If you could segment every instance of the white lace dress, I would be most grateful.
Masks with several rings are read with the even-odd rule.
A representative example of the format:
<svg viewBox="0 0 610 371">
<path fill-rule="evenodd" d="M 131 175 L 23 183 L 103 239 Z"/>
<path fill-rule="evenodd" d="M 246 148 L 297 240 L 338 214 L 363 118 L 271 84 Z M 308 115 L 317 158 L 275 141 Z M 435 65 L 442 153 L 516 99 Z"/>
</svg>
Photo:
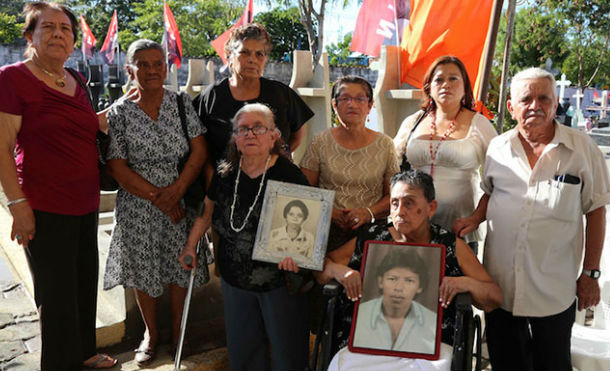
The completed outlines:
<svg viewBox="0 0 610 371">
<path fill-rule="evenodd" d="M 439 147 L 434 168 L 434 183 L 438 208 L 431 222 L 441 225 L 446 230 L 452 230 L 453 221 L 457 218 L 469 216 L 473 211 L 482 193 L 479 187 L 480 179 L 479 170 L 484 163 L 486 150 L 491 139 L 497 135 L 495 129 L 485 117 L 477 113 L 473 118 L 466 137 L 456 140 L 445 140 Z M 412 166 L 429 174 L 431 166 L 430 145 L 430 140 L 413 134 L 406 145 L 407 157 Z M 408 117 L 404 120 L 394 141 L 398 153 L 401 158 L 405 151 L 405 142 L 417 118 L 421 115 L 421 111 Z M 481 240 L 478 230 L 466 236 L 465 240 L 469 242 Z M 435 147 L 439 140 L 433 140 Z"/>
</svg>

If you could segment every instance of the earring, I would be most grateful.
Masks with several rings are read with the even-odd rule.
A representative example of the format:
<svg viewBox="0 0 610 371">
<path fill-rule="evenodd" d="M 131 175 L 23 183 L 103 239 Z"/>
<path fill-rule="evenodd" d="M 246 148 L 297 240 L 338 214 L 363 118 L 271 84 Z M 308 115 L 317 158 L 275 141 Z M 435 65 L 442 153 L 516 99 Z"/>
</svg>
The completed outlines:
<svg viewBox="0 0 610 371">
<path fill-rule="evenodd" d="M 466 106 L 466 100 L 464 95 L 461 100 L 461 104 L 462 106 Z"/>
</svg>

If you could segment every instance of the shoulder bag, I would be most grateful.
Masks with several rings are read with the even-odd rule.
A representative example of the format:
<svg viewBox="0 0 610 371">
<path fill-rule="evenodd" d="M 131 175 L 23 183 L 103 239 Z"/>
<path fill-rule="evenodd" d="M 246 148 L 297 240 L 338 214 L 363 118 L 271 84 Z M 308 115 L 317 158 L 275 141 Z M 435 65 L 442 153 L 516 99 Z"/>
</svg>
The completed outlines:
<svg viewBox="0 0 610 371">
<path fill-rule="evenodd" d="M 405 143 L 406 148 L 407 147 L 411 136 L 416 129 L 423 120 L 427 113 L 427 111 L 424 111 L 418 118 L 410 132 Z M 407 157 L 407 149 L 405 148 L 404 154 L 403 153 L 402 160 L 400 166 L 400 170 L 401 172 L 410 170 L 411 169 L 411 165 L 408 160 Z"/>
<path fill-rule="evenodd" d="M 117 181 L 110 175 L 108 173 L 106 168 L 107 164 L 106 157 L 110 143 L 110 137 L 105 133 L 98 129 L 96 135 L 96 145 L 98 153 L 98 165 L 100 177 L 100 189 L 104 191 L 116 191 L 119 186 Z M 83 81 L 79 73 L 71 68 L 66 68 L 75 79 L 80 86 L 80 87 L 84 89 L 94 112 L 97 112 L 96 108 L 94 107 L 90 91 Z"/>
</svg>

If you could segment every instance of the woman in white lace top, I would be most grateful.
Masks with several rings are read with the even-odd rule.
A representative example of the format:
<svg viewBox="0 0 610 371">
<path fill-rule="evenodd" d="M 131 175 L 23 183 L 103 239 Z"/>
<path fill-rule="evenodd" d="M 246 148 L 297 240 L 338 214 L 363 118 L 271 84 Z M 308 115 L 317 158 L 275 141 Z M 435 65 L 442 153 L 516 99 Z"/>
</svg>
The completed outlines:
<svg viewBox="0 0 610 371">
<path fill-rule="evenodd" d="M 405 118 L 394 140 L 397 153 L 400 159 L 407 158 L 411 166 L 424 171 L 432 176 L 437 193 L 438 209 L 432 221 L 451 231 L 454 219 L 470 215 L 475 207 L 475 203 L 478 198 L 479 169 L 483 165 L 488 144 L 496 134 L 495 129 L 485 117 L 473 111 L 473 95 L 471 85 L 464 65 L 458 58 L 451 56 L 444 56 L 437 59 L 428 70 L 424 79 L 424 92 L 426 96 L 419 112 Z M 476 250 L 479 235 L 477 231 L 462 237 Z"/>
</svg>

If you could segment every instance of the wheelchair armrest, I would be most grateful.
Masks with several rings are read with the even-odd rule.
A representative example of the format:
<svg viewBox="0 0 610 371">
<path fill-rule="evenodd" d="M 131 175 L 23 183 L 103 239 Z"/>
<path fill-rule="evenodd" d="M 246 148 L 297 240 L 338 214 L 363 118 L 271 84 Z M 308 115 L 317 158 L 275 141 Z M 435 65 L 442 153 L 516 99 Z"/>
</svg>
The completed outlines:
<svg viewBox="0 0 610 371">
<path fill-rule="evenodd" d="M 458 294 L 457 294 L 454 300 L 455 300 L 456 310 L 458 312 L 472 312 L 472 304 L 473 306 L 472 299 L 470 293 L 460 293 Z"/>
<path fill-rule="evenodd" d="M 342 289 L 342 285 L 337 281 L 333 279 L 328 283 L 323 286 L 323 295 L 326 296 L 334 297 L 339 295 L 340 294 Z"/>
</svg>

